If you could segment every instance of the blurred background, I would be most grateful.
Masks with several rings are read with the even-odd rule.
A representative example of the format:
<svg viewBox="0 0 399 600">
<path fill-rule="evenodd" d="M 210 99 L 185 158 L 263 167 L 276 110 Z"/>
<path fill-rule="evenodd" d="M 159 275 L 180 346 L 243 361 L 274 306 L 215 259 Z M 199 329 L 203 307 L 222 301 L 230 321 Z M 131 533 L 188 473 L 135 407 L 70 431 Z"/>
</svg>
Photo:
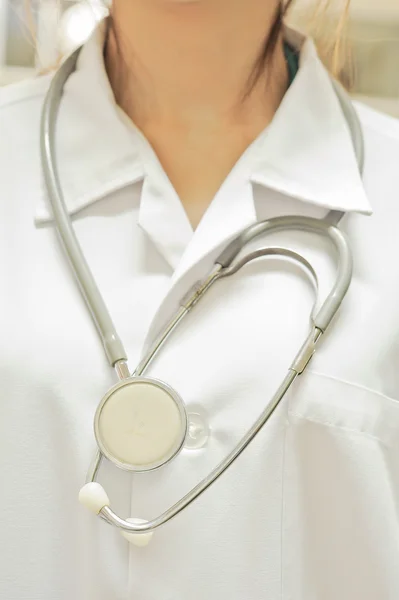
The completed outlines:
<svg viewBox="0 0 399 600">
<path fill-rule="evenodd" d="M 341 79 L 350 87 L 353 96 L 384 112 L 399 117 L 399 0 L 352 0 L 345 28 L 339 22 L 342 12 L 342 0 L 320 0 L 316 10 L 312 4 L 313 0 L 297 0 L 289 17 L 288 22 L 301 30 L 309 31 L 326 54 L 331 50 L 325 40 L 334 38 L 334 30 L 342 28 L 344 42 L 341 48 L 343 58 L 340 70 Z M 68 53 L 89 36 L 96 23 L 107 14 L 107 4 L 100 0 L 0 0 L 0 85 L 5 85 L 37 74 L 54 66 L 61 56 Z"/>
</svg>

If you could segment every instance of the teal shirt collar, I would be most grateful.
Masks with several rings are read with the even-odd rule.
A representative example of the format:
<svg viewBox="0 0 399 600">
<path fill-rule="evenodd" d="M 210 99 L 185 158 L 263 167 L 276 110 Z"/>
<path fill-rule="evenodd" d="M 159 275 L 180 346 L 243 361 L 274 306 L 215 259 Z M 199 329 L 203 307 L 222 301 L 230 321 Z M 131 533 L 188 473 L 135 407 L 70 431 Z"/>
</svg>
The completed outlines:
<svg viewBox="0 0 399 600">
<path fill-rule="evenodd" d="M 285 43 L 284 46 L 284 51 L 287 65 L 289 74 L 289 86 L 291 85 L 299 69 L 299 57 L 298 52 L 293 49 L 289 44 Z"/>
</svg>

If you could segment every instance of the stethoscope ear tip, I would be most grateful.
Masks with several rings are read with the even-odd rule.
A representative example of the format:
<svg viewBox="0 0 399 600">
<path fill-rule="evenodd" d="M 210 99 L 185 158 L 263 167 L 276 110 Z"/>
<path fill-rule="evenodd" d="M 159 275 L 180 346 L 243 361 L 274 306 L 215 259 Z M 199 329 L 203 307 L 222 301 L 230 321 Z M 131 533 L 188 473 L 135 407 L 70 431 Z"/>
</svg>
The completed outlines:
<svg viewBox="0 0 399 600">
<path fill-rule="evenodd" d="M 122 530 L 121 531 L 121 535 L 130 543 L 138 547 L 143 547 L 147 546 L 150 542 L 153 536 L 154 532 L 140 533 L 132 533 Z M 127 521 L 133 524 L 139 524 L 146 523 L 147 521 L 137 518 L 126 518 Z"/>
<path fill-rule="evenodd" d="M 79 493 L 79 502 L 97 516 L 104 507 L 109 507 L 110 503 L 109 499 L 103 487 L 98 482 L 89 482 L 82 487 Z M 144 547 L 148 545 L 153 536 L 153 532 L 139 533 L 134 533 L 120 529 L 120 533 L 125 539 L 137 547 Z M 133 524 L 142 524 L 148 522 L 138 518 L 128 518 L 127 521 Z"/>
<path fill-rule="evenodd" d="M 95 482 L 91 482 L 84 485 L 81 489 L 79 493 L 79 502 L 84 506 L 94 513 L 98 515 L 103 508 L 110 505 L 109 499 L 103 487 L 99 483 Z"/>
</svg>

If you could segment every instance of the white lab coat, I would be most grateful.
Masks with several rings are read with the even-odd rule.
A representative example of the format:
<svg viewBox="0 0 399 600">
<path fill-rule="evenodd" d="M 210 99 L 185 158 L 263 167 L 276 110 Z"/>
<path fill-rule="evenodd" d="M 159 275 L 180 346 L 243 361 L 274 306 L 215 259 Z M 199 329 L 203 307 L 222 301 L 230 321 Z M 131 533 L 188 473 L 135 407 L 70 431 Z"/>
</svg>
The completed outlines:
<svg viewBox="0 0 399 600">
<path fill-rule="evenodd" d="M 60 247 L 43 185 L 39 153 L 39 117 L 50 76 L 0 90 L 0 277 L 0 388 L 1 507 L 0 596 L 1 600 L 394 600 L 399 597 L 399 167 L 399 123 L 358 105 L 365 137 L 366 163 L 363 184 L 357 169 L 349 132 L 328 78 L 309 39 L 302 47 L 300 69 L 273 121 L 244 154 L 218 192 L 197 230 L 193 232 L 177 195 L 148 143 L 116 108 L 101 57 L 103 34 L 101 26 L 83 50 L 76 73 L 67 82 L 57 128 L 58 162 L 68 209 L 83 250 L 127 349 L 132 369 L 192 284 L 206 274 L 215 256 L 238 231 L 257 220 L 290 213 L 323 217 L 330 208 L 347 211 L 341 227 L 348 234 L 354 254 L 354 278 L 346 300 L 306 372 L 293 386 L 269 423 L 227 473 L 193 505 L 159 531 L 146 549 L 130 545 L 117 531 L 78 505 L 78 493 L 95 449 L 92 419 L 101 397 L 116 380 Z M 195 433 L 201 445 L 209 426 L 208 442 L 199 449 L 186 449 L 169 465 L 148 474 L 131 475 L 106 462 L 99 475 L 115 510 L 124 517 L 153 518 L 191 489 L 231 450 L 265 406 L 284 375 L 308 330 L 313 290 L 299 268 L 276 260 L 261 260 L 214 287 L 167 344 L 148 372 L 174 386 L 201 424 Z M 335 277 L 328 243 L 309 233 L 274 234 L 273 239 L 304 253 L 319 271 L 322 296 Z"/>
</svg>

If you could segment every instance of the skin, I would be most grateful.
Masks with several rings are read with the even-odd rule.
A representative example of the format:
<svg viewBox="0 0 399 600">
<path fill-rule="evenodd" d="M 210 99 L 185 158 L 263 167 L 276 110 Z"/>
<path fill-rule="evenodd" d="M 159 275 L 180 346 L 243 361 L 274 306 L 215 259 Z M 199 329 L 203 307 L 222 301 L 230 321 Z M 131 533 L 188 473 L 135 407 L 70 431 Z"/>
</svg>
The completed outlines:
<svg viewBox="0 0 399 600">
<path fill-rule="evenodd" d="M 245 96 L 251 74 L 269 33 L 276 14 L 278 0 L 114 0 L 112 9 L 113 25 L 109 33 L 105 56 L 107 73 L 117 102 L 148 139 L 184 206 L 191 224 L 195 228 L 227 175 L 247 147 L 270 122 L 279 105 L 287 87 L 288 75 L 284 57 L 282 39 L 278 43 L 271 59 L 250 94 Z"/>
</svg>

